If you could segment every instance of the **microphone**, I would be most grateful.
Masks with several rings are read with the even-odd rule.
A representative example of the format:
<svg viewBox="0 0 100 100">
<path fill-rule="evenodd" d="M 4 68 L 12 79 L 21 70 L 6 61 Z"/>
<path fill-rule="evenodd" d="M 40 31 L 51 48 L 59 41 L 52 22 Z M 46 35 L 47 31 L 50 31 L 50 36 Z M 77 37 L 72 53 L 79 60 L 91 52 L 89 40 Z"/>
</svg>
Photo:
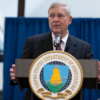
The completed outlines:
<svg viewBox="0 0 100 100">
<path fill-rule="evenodd" d="M 54 43 L 54 47 L 58 48 L 56 47 L 59 45 L 62 38 L 60 34 L 57 34 L 55 37 Z"/>
</svg>

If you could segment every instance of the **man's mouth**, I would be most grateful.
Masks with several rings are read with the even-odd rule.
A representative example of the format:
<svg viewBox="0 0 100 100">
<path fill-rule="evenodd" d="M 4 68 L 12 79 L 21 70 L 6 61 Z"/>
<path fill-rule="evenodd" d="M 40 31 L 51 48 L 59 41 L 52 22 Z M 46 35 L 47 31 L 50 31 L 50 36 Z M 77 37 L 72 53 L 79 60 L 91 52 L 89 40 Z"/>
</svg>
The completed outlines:
<svg viewBox="0 0 100 100">
<path fill-rule="evenodd" d="M 53 25 L 56 26 L 61 26 L 59 25 Z"/>
</svg>

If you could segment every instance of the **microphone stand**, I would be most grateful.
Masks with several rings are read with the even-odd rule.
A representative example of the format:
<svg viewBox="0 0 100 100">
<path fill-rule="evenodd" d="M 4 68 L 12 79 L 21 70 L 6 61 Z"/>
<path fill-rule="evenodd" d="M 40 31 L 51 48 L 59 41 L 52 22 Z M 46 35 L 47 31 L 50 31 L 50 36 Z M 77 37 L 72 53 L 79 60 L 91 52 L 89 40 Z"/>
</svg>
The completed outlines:
<svg viewBox="0 0 100 100">
<path fill-rule="evenodd" d="M 55 50 L 58 50 L 57 46 L 58 48 L 58 45 L 53 46 L 57 49 Z"/>
<path fill-rule="evenodd" d="M 59 50 L 57 48 L 58 46 L 55 42 L 54 47 L 57 49 L 55 50 Z"/>
<path fill-rule="evenodd" d="M 56 45 L 56 50 L 58 50 L 57 47 Z"/>
</svg>

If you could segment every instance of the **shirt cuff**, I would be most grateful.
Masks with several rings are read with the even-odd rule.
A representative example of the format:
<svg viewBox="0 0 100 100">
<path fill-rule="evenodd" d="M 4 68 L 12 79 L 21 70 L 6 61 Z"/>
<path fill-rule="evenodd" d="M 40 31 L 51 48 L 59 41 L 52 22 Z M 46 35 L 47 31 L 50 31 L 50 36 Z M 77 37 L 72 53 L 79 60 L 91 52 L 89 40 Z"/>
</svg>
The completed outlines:
<svg viewBox="0 0 100 100">
<path fill-rule="evenodd" d="M 16 80 L 14 80 L 12 81 L 16 84 L 17 83 Z"/>
</svg>

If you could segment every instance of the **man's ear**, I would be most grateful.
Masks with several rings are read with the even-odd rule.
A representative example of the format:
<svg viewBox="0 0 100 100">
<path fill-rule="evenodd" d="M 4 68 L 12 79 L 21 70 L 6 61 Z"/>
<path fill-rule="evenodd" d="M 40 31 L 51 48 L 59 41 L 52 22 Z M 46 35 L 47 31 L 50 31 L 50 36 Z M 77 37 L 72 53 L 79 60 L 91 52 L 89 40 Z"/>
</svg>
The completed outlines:
<svg viewBox="0 0 100 100">
<path fill-rule="evenodd" d="M 72 16 L 69 16 L 69 26 L 71 24 L 72 20 Z"/>
</svg>

